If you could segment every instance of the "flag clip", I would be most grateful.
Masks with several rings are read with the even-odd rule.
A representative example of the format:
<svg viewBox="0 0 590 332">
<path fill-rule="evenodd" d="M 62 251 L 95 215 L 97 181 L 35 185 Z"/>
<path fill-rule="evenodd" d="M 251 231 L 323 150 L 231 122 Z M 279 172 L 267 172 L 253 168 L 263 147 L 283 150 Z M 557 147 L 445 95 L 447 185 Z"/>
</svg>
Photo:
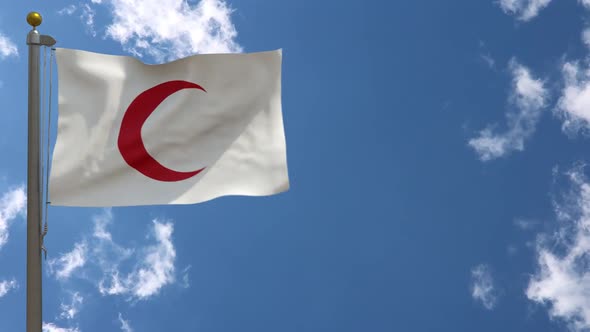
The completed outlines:
<svg viewBox="0 0 590 332">
<path fill-rule="evenodd" d="M 42 233 L 41 234 L 41 249 L 44 253 L 44 257 L 46 261 L 47 255 L 47 250 L 45 246 L 44 245 L 44 239 L 46 235 L 48 232 L 48 226 L 47 222 L 45 222 L 44 229 Z"/>
</svg>

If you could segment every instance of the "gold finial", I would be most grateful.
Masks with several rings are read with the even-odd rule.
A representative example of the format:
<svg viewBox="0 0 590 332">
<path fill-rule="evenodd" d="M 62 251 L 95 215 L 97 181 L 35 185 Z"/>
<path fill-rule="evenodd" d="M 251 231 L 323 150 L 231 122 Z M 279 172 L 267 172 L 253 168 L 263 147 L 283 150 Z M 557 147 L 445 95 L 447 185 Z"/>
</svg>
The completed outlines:
<svg viewBox="0 0 590 332">
<path fill-rule="evenodd" d="M 26 19 L 29 25 L 30 24 L 34 29 L 42 23 L 42 16 L 37 12 L 29 12 Z"/>
</svg>

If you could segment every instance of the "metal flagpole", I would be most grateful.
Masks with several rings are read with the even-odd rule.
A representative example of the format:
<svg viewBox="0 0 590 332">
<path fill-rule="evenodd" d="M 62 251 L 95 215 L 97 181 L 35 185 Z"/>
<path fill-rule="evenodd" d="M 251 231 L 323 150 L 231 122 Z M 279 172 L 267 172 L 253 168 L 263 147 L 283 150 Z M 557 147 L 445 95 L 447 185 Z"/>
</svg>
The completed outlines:
<svg viewBox="0 0 590 332">
<path fill-rule="evenodd" d="M 27 34 L 27 44 L 29 48 L 28 102 L 28 157 L 27 180 L 27 271 L 26 292 L 27 296 L 26 305 L 26 332 L 42 332 L 42 282 L 41 259 L 41 195 L 40 172 L 40 137 L 39 108 L 40 104 L 39 89 L 39 71 L 40 50 L 41 46 L 51 46 L 55 44 L 55 40 L 51 36 L 40 35 L 36 28 L 42 21 L 41 15 L 36 12 L 30 12 L 27 16 L 27 22 L 34 28 Z"/>
</svg>

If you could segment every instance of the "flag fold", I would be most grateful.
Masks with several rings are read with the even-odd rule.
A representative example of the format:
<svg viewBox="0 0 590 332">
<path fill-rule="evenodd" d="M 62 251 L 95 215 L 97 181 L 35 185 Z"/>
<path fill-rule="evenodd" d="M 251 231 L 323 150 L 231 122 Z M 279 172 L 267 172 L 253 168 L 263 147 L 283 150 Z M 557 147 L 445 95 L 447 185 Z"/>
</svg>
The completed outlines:
<svg viewBox="0 0 590 332">
<path fill-rule="evenodd" d="M 50 204 L 65 206 L 122 206 L 197 203 L 228 195 L 262 196 L 275 194 L 288 190 L 289 184 L 281 104 L 281 50 L 246 54 L 218 54 L 196 55 L 160 65 L 147 65 L 132 57 L 108 55 L 61 48 L 56 50 L 59 91 L 59 110 L 57 139 L 53 153 L 49 186 Z"/>
</svg>

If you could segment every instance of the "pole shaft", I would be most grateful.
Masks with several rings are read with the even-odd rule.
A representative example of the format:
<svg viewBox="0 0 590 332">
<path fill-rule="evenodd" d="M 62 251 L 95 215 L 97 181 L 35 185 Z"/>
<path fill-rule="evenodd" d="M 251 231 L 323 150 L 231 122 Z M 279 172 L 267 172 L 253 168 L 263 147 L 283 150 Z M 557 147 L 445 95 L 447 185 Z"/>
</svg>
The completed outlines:
<svg viewBox="0 0 590 332">
<path fill-rule="evenodd" d="M 26 332 L 42 332 L 42 280 L 40 243 L 41 221 L 40 163 L 40 135 L 39 110 L 40 104 L 39 91 L 40 71 L 39 67 L 40 57 L 40 36 L 37 30 L 32 30 L 27 37 L 29 48 L 28 64 L 29 68 L 28 79 L 28 154 L 27 177 L 27 264 L 26 301 Z"/>
</svg>

